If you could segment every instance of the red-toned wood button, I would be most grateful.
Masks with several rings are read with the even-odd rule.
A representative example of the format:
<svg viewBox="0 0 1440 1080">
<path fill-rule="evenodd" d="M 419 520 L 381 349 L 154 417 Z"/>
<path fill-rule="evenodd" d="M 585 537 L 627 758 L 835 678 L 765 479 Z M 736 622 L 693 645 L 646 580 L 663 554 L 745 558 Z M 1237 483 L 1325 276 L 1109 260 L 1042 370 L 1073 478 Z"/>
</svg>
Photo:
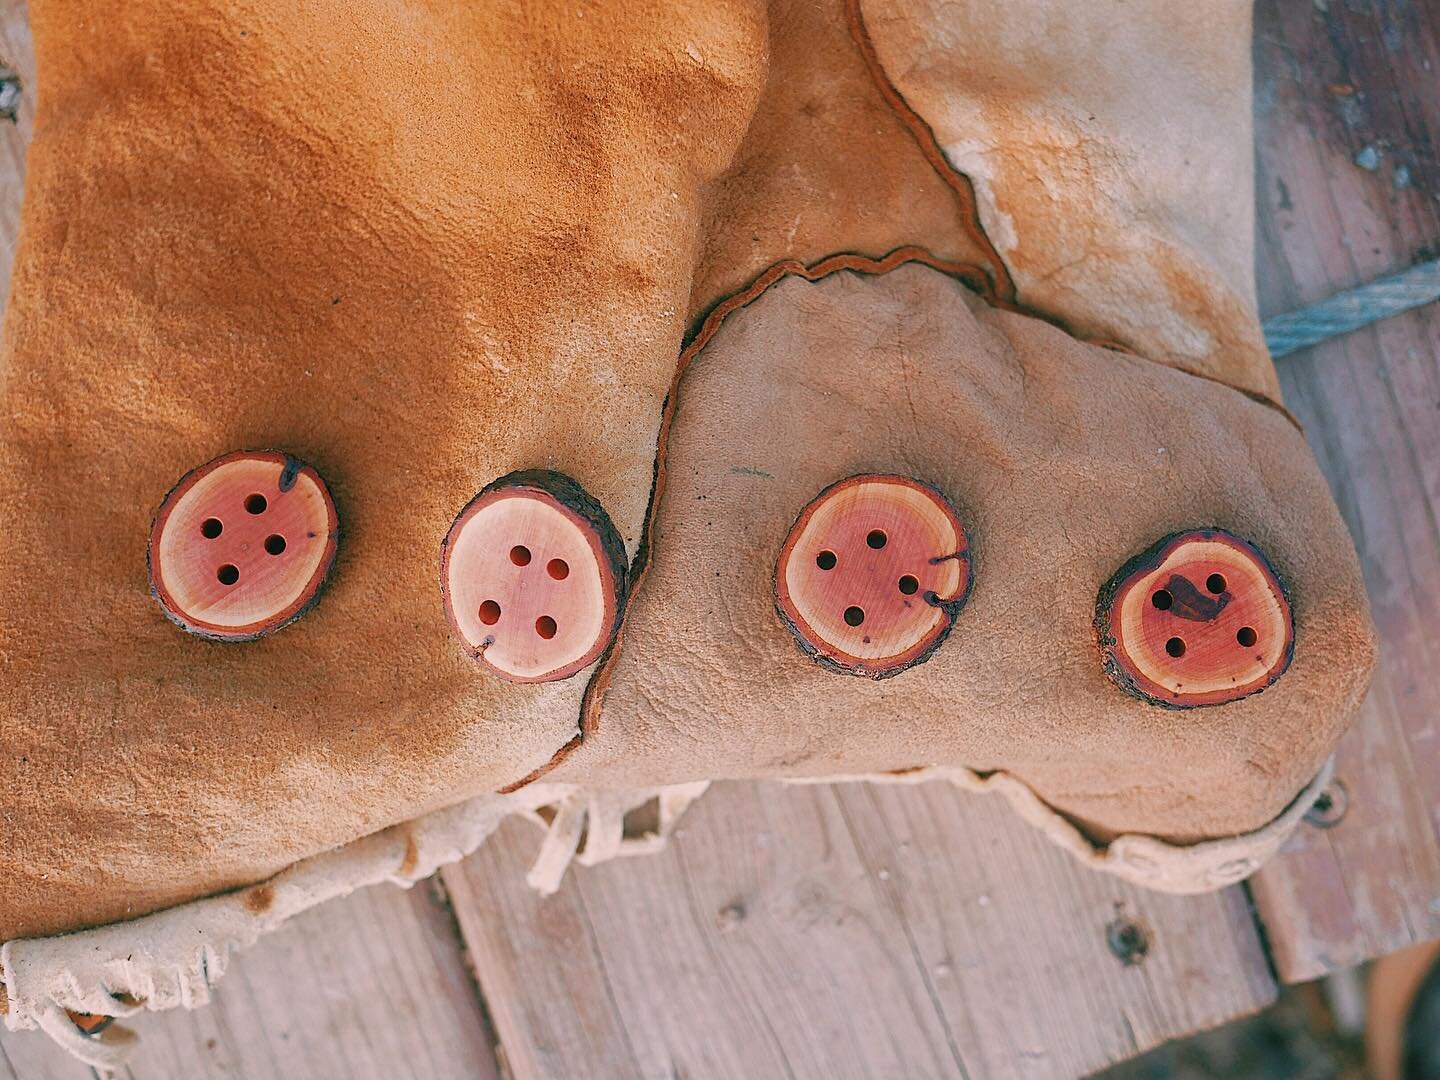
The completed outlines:
<svg viewBox="0 0 1440 1080">
<path fill-rule="evenodd" d="M 606 512 L 575 481 L 555 472 L 535 470 L 510 474 L 487 486 L 458 516 L 442 545 L 441 584 L 447 618 L 469 653 L 500 677 L 515 682 L 541 682 L 567 678 L 597 660 L 616 633 L 623 607 L 626 566 L 623 545 Z"/>
<path fill-rule="evenodd" d="M 968 593 L 971 577 L 968 538 L 955 510 L 942 494 L 925 484 L 902 476 L 870 474 L 851 477 L 827 488 L 799 515 L 782 548 L 776 571 L 776 608 L 804 651 L 832 670 L 878 678 L 895 674 L 926 659 L 946 637 Z"/>
<path fill-rule="evenodd" d="M 312 467 L 277 451 L 237 451 L 216 459 L 188 473 L 165 498 L 155 516 L 148 552 L 151 589 L 168 617 L 187 631 L 215 640 L 238 641 L 254 639 L 293 622 L 314 602 L 334 561 L 339 533 L 336 509 L 324 481 Z"/>
<path fill-rule="evenodd" d="M 1261 552 L 1249 543 L 1217 528 L 1170 535 L 1126 564 L 1100 591 L 1096 624 L 1106 672 L 1123 689 L 1156 704 L 1180 708 L 1219 704 L 1237 700 L 1265 689 L 1283 674 L 1292 658 L 1294 632 L 1290 606 L 1282 586 Z"/>
</svg>

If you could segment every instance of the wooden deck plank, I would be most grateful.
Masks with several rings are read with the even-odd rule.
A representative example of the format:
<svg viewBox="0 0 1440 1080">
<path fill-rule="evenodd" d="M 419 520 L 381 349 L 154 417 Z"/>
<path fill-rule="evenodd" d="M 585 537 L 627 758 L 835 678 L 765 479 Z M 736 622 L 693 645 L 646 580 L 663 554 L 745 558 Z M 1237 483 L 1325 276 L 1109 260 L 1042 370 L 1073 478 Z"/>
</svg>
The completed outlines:
<svg viewBox="0 0 1440 1080">
<path fill-rule="evenodd" d="M 143 1014 L 126 1021 L 142 1038 L 126 1072 L 135 1080 L 226 1078 L 291 1080 L 296 1077 L 443 1080 L 496 1080 L 498 1073 L 493 1044 L 473 980 L 457 942 L 453 921 L 433 882 L 423 882 L 408 890 L 379 885 L 302 915 L 236 957 L 204 1010 Z M 0 1078 L 5 1078 L 6 1061 L 17 1080 L 64 1079 L 92 1075 L 40 1032 L 0 1033 Z"/>
<path fill-rule="evenodd" d="M 1440 607 L 1440 311 L 1432 305 L 1287 358 L 1278 364 L 1287 401 L 1302 421 L 1359 548 L 1381 642 L 1381 659 L 1370 698 L 1340 749 L 1337 774 L 1348 790 L 1348 809 L 1341 823 L 1325 831 L 1307 825 L 1251 885 L 1281 977 L 1298 982 L 1440 934 L 1440 645 L 1434 614 Z M 1440 97 L 1433 92 L 1440 69 L 1440 0 L 1399 5 L 1373 0 L 1315 5 L 1263 0 L 1257 12 L 1257 111 L 1261 302 L 1265 313 L 1286 311 L 1440 254 Z"/>
<path fill-rule="evenodd" d="M 522 881 L 538 840 L 532 827 L 514 822 L 468 861 L 442 871 L 513 1077 L 578 1075 L 739 1077 L 1038 1076 L 1079 1075 L 1177 1035 L 1257 1009 L 1275 992 L 1243 896 L 1238 890 L 1195 899 L 1153 895 L 1083 869 L 1020 822 L 1000 800 L 964 794 L 945 784 L 894 788 L 720 784 L 692 808 L 665 854 L 573 871 L 555 897 L 540 899 Z M 1127 967 L 1110 950 L 1106 929 L 1119 916 L 1148 926 L 1151 950 L 1141 963 Z"/>
</svg>

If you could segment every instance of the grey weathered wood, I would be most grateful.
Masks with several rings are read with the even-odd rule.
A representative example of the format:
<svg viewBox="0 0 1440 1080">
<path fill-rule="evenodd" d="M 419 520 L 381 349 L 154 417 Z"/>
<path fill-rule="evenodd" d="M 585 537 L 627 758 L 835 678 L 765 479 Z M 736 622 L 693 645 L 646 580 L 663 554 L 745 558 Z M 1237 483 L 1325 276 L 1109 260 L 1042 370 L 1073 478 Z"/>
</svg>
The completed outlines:
<svg viewBox="0 0 1440 1080">
<path fill-rule="evenodd" d="M 1431 305 L 1301 353 L 1278 364 L 1287 402 L 1302 420 L 1359 549 L 1381 642 L 1381 659 L 1370 698 L 1340 749 L 1337 774 L 1349 790 L 1348 811 L 1339 825 L 1325 831 L 1307 825 L 1251 885 L 1281 977 L 1297 982 L 1440 934 L 1440 592 L 1440 310 Z M 1440 251 L 1440 96 L 1434 92 L 1440 66 L 1440 1 L 1401 5 L 1375 0 L 1316 5 L 1264 0 L 1257 13 L 1257 44 L 1261 301 L 1265 313 L 1286 311 L 1411 265 Z"/>
<path fill-rule="evenodd" d="M 8 294 L 8 286 L 17 233 L 23 187 L 25 152 L 33 126 L 34 108 L 35 62 L 28 28 L 26 0 L 0 0 L 0 71 L 19 75 L 23 88 L 19 111 L 15 121 L 0 120 L 0 299 Z"/>
<path fill-rule="evenodd" d="M 522 882 L 537 841 L 534 829 L 514 822 L 472 858 L 443 872 L 510 1069 L 517 1078 L 582 1075 L 668 1077 L 1075 1076 L 1181 1034 L 1260 1008 L 1275 994 L 1243 895 L 1237 891 L 1186 899 L 1149 894 L 1082 868 L 1018 821 L 1005 803 L 938 784 L 899 788 L 722 784 L 691 809 L 669 849 L 659 856 L 574 870 L 556 896 L 540 900 Z M 1142 963 L 1127 967 L 1109 950 L 1106 927 L 1118 917 L 1138 919 L 1150 927 L 1152 947 Z"/>
<path fill-rule="evenodd" d="M 95 1075 L 93 1071 L 62 1051 L 46 1037 L 37 1032 L 9 1033 L 0 1026 L 0 1080 L 88 1080 Z"/>
<path fill-rule="evenodd" d="M 136 1080 L 199 1080 L 214 1077 L 277 1080 L 343 1078 L 450 1080 L 494 1078 L 498 1075 L 493 1045 L 472 978 L 465 964 L 450 913 L 430 881 L 408 890 L 379 885 L 302 915 L 235 958 L 206 1009 L 141 1015 L 124 1021 L 141 1035 L 140 1045 L 126 1072 Z M 0 1078 L 5 1077 L 5 1058 L 19 1080 L 66 1079 L 90 1074 L 39 1032 L 0 1033 Z"/>
</svg>

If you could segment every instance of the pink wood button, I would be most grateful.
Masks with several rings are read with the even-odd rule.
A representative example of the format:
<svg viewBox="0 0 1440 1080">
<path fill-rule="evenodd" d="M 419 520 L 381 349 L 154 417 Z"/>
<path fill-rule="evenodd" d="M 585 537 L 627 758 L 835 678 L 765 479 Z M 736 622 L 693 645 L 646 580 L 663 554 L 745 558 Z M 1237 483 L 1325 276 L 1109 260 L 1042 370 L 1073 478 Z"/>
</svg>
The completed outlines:
<svg viewBox="0 0 1440 1080">
<path fill-rule="evenodd" d="M 186 474 L 165 498 L 155 516 L 148 552 L 151 589 L 167 616 L 184 629 L 207 638 L 226 641 L 250 640 L 279 629 L 298 618 L 315 600 L 334 560 L 338 541 L 338 517 L 327 486 L 312 467 L 277 451 L 236 451 L 216 459 Z"/>
<path fill-rule="evenodd" d="M 624 600 L 625 556 L 620 539 L 604 510 L 575 481 L 555 472 L 536 470 L 511 474 L 489 485 L 459 514 L 442 545 L 441 578 L 446 617 L 469 653 L 497 675 L 509 681 L 526 683 L 559 680 L 573 675 L 598 659 L 617 631 Z"/>
<path fill-rule="evenodd" d="M 802 512 L 782 547 L 776 573 L 776 608 L 804 651 L 833 670 L 879 678 L 896 674 L 926 659 L 946 637 L 967 595 L 972 577 L 968 540 L 956 511 L 942 494 L 921 482 L 901 476 L 872 474 L 850 477 L 826 489 Z"/>
<path fill-rule="evenodd" d="M 1152 703 L 1181 708 L 1232 702 L 1267 688 L 1285 672 L 1293 653 L 1294 632 L 1290 604 L 1278 579 L 1261 552 L 1246 541 L 1216 528 L 1172 534 L 1126 564 L 1100 591 L 1096 624 L 1105 671 L 1121 688 Z"/>
</svg>

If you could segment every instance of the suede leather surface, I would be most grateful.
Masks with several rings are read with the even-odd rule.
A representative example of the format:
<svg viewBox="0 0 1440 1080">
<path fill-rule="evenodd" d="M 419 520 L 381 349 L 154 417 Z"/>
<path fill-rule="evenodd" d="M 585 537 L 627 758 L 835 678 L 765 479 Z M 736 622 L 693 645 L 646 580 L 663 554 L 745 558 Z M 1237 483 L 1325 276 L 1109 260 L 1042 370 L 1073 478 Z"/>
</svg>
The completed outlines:
<svg viewBox="0 0 1440 1080">
<path fill-rule="evenodd" d="M 104 922 L 267 876 L 298 858 L 525 775 L 575 734 L 585 677 L 536 687 L 502 684 L 468 660 L 444 623 L 437 582 L 439 545 L 454 516 L 484 484 L 518 467 L 549 467 L 571 475 L 605 506 L 633 553 L 649 494 L 662 401 L 672 381 L 699 242 L 700 190 L 732 162 L 764 77 L 765 14 L 751 5 L 367 3 L 36 0 L 30 8 L 41 85 L 4 347 L 0 506 L 9 538 L 0 553 L 0 940 Z M 338 500 L 342 537 L 336 571 L 314 611 L 277 635 L 240 647 L 196 640 L 168 623 L 148 593 L 144 552 L 152 513 L 181 474 L 221 452 L 279 447 L 316 465 Z"/>
<path fill-rule="evenodd" d="M 974 183 L 983 225 L 1012 273 L 1020 296 L 1029 307 L 1058 317 L 1078 336 L 1114 341 L 1142 354 L 1279 400 L 1279 388 L 1255 314 L 1251 0 L 1084 0 L 1036 0 L 1001 6 L 974 0 L 858 0 L 881 62 L 904 97 L 928 123 L 951 163 Z"/>
<path fill-rule="evenodd" d="M 655 778 L 833 775 L 861 763 L 876 772 L 951 762 L 1012 773 L 1096 837 L 1140 831 L 1183 842 L 1253 830 L 1273 818 L 1313 776 L 1345 728 L 1369 680 L 1373 635 L 1353 546 L 1302 435 L 1284 413 L 1226 387 L 1150 361 L 1085 344 L 1034 318 L 996 310 L 944 274 L 913 264 L 874 278 L 841 271 L 816 283 L 789 277 L 726 322 L 687 370 L 667 445 L 667 485 L 654 526 L 654 562 L 633 604 L 597 726 L 550 778 L 639 785 Z M 955 504 L 972 538 L 974 588 L 948 639 L 925 664 L 880 682 L 829 673 L 804 656 L 773 611 L 775 557 L 795 517 L 819 491 L 844 476 L 894 471 L 933 484 Z M 1130 557 L 1170 532 L 1213 524 L 1247 537 L 1264 549 L 1289 592 L 1296 618 L 1296 655 L 1288 673 L 1263 694 L 1191 712 L 1160 709 L 1122 693 L 1102 672 L 1092 623 L 1100 586 Z"/>
<path fill-rule="evenodd" d="M 974 234 L 973 209 L 958 204 L 956 195 L 917 148 L 914 136 L 883 98 L 855 40 L 853 0 L 776 0 L 769 5 L 769 69 L 754 116 L 730 168 L 705 190 L 702 251 L 691 299 L 691 318 L 701 315 L 783 258 L 811 264 L 841 252 L 875 259 L 905 245 L 921 245 L 944 262 L 974 266 L 980 278 L 996 276 L 987 244 Z"/>
<path fill-rule="evenodd" d="M 1249 249 L 1248 188 L 1248 21 L 1220 20 L 1214 71 L 1180 65 L 1174 128 L 1094 141 L 1034 167 L 1053 180 L 1021 210 L 1002 200 L 1034 185 L 980 171 L 980 219 L 1002 204 L 1026 246 L 998 227 L 994 239 L 1026 269 L 1018 300 L 1086 334 L 1117 338 L 1158 362 L 1086 346 L 1039 320 L 990 309 L 950 277 L 913 265 L 882 276 L 784 280 L 713 330 L 698 319 L 782 259 L 864 266 L 907 244 L 1008 304 L 1010 275 L 972 224 L 967 181 L 926 155 L 927 124 L 952 148 L 947 108 L 977 92 L 946 57 L 962 47 L 1002 100 L 1032 72 L 1026 114 L 1069 116 L 1070 99 L 1038 93 L 1104 41 L 1054 37 L 1011 20 L 974 16 L 960 44 L 925 4 L 906 12 L 848 3 L 476 5 L 458 0 L 212 4 L 32 0 L 41 96 L 1 363 L 0 507 L 10 527 L 0 578 L 0 940 L 107 922 L 263 878 L 297 859 L 529 775 L 612 788 L 719 777 L 852 774 L 943 763 L 1012 771 L 1097 836 L 1126 829 L 1188 841 L 1263 825 L 1309 778 L 1342 729 L 1367 678 L 1373 644 L 1352 548 L 1301 436 L 1283 413 L 1225 387 L 1276 395 L 1250 298 Z M 505 685 L 469 663 L 442 618 L 438 545 L 458 509 L 495 476 L 537 466 L 571 474 L 607 509 L 633 558 L 649 528 L 649 567 L 603 676 L 538 686 Z M 799 508 L 833 479 L 879 467 L 937 482 L 971 518 L 977 587 L 952 639 L 925 665 L 880 685 L 825 673 L 805 662 L 768 605 L 775 552 Z M 336 494 L 343 534 L 335 574 L 315 610 L 276 636 L 240 647 L 197 641 L 167 623 L 146 590 L 144 548 L 152 511 L 180 474 L 226 449 L 278 446 L 315 464 Z M 1296 595 L 1296 666 L 1255 699 L 1186 715 L 1145 708 L 1103 681 L 1089 623 L 1099 582 L 1164 531 L 1196 524 L 1223 524 L 1261 544 Z M 1089 277 L 1045 260 L 1085 220 L 1108 254 Z M 1084 101 L 1117 104 L 1149 88 L 1112 64 Z M 1205 182 L 1177 181 L 1186 143 L 1224 141 Z M 1127 41 L 1168 57 L 1185 46 L 1145 18 Z M 1025 127 L 987 124 L 985 137 L 1026 155 Z M 910 122 L 882 90 L 886 79 L 916 99 Z M 672 427 L 662 410 L 689 339 Z M 1126 214 L 1151 230 L 1126 247 Z M 664 495 L 649 506 L 659 449 Z"/>
</svg>

